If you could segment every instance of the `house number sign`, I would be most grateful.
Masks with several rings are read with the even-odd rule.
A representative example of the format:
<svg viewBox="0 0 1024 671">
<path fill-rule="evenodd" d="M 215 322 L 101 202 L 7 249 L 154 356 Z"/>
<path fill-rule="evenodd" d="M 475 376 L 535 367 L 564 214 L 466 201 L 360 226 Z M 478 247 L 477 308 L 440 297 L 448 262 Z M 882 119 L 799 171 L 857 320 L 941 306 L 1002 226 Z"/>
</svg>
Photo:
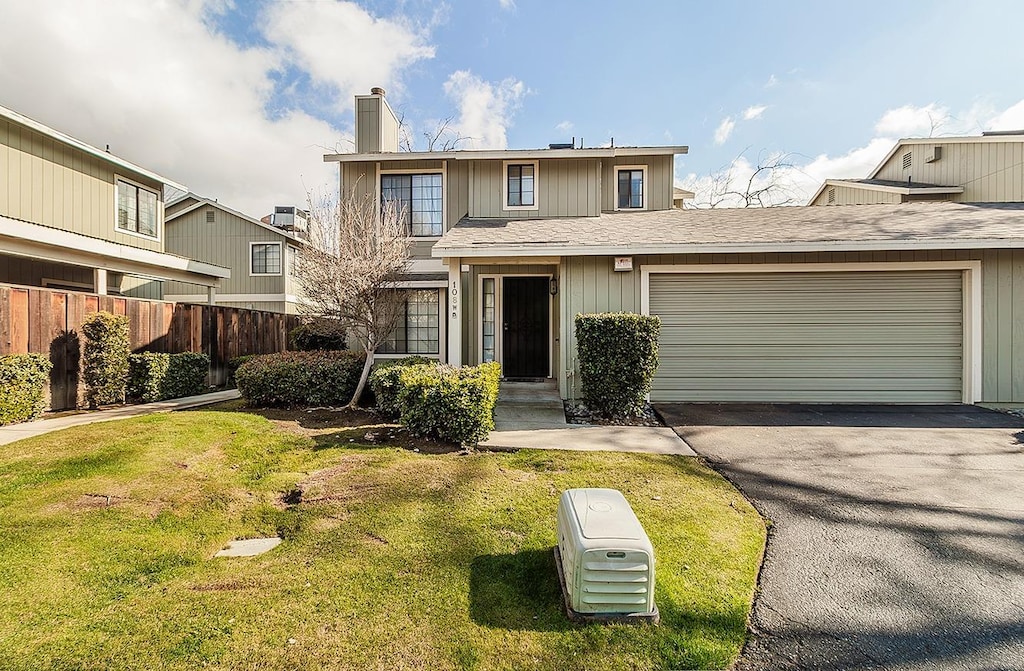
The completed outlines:
<svg viewBox="0 0 1024 671">
<path fill-rule="evenodd" d="M 451 308 L 451 319 L 457 321 L 459 318 L 459 288 L 460 280 L 453 280 L 450 284 L 449 292 Z"/>
</svg>

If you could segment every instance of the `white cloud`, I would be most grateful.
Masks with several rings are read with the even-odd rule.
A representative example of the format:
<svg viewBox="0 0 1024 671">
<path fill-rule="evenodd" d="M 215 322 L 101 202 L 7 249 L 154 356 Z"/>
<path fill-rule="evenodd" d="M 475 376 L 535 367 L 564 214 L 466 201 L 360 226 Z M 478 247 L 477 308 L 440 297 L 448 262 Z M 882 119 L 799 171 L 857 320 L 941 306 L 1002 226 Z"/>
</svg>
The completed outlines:
<svg viewBox="0 0 1024 671">
<path fill-rule="evenodd" d="M 499 0 L 500 7 L 504 10 L 512 10 L 516 9 L 516 5 L 515 0 Z"/>
<path fill-rule="evenodd" d="M 526 87 L 522 81 L 510 77 L 496 83 L 488 82 L 466 70 L 453 72 L 443 86 L 446 95 L 457 104 L 458 112 L 455 128 L 467 140 L 465 148 L 474 149 L 507 149 L 507 130 L 526 93 Z"/>
<path fill-rule="evenodd" d="M 767 109 L 767 106 L 761 105 L 755 105 L 747 108 L 743 113 L 743 119 L 747 121 L 759 119 Z"/>
<path fill-rule="evenodd" d="M 875 125 L 875 131 L 878 135 L 898 138 L 907 137 L 928 137 L 936 134 L 937 128 L 945 120 L 949 119 L 949 109 L 934 103 L 921 107 L 907 105 L 886 111 Z"/>
<path fill-rule="evenodd" d="M 45 3 L 5 2 L 4 24 L 19 26 L 0 42 L 0 93 L 2 104 L 99 147 L 109 143 L 112 152 L 254 216 L 263 216 L 275 204 L 304 204 L 306 188 L 336 187 L 336 167 L 322 163 L 323 146 L 333 146 L 345 133 L 322 120 L 294 108 L 286 97 L 275 104 L 272 116 L 265 108 L 276 94 L 272 75 L 289 67 L 310 68 L 310 76 L 337 86 L 343 98 L 370 85 L 391 86 L 404 63 L 431 54 L 421 36 L 395 22 L 376 19 L 347 2 L 327 10 L 271 9 L 274 30 L 285 30 L 301 16 L 332 27 L 332 40 L 355 39 L 348 51 L 333 50 L 319 58 L 280 35 L 272 48 L 242 48 L 212 29 L 208 21 L 211 12 L 220 10 L 222 0 L 169 0 L 157 3 L 112 3 L 101 0 L 49 0 Z M 340 31 L 340 21 L 349 20 L 368 35 Z M 296 32 L 297 37 L 320 43 L 308 24 Z"/>
<path fill-rule="evenodd" d="M 714 141 L 716 145 L 720 145 L 727 141 L 735 126 L 735 121 L 730 117 L 725 117 L 716 129 L 714 135 Z"/>
<path fill-rule="evenodd" d="M 770 88 L 774 87 L 778 84 L 778 80 L 774 74 L 771 74 L 764 86 L 766 88 Z"/>
<path fill-rule="evenodd" d="M 574 128 L 573 122 L 566 120 L 561 122 L 555 126 L 555 130 L 559 131 L 559 132 L 564 134 L 572 132 Z"/>
<path fill-rule="evenodd" d="M 1024 100 L 1021 101 L 1000 113 L 989 120 L 987 130 L 1019 130 L 1024 129 Z"/>
<path fill-rule="evenodd" d="M 404 21 L 374 17 L 353 2 L 306 3 L 288 2 L 270 4 L 260 17 L 261 30 L 268 40 L 286 52 L 288 60 L 299 66 L 317 81 L 329 84 L 337 89 L 337 107 L 342 110 L 350 109 L 355 94 L 367 94 L 372 86 L 383 86 L 396 81 L 396 73 L 411 63 L 434 56 L 434 48 L 425 43 L 425 37 Z"/>
</svg>

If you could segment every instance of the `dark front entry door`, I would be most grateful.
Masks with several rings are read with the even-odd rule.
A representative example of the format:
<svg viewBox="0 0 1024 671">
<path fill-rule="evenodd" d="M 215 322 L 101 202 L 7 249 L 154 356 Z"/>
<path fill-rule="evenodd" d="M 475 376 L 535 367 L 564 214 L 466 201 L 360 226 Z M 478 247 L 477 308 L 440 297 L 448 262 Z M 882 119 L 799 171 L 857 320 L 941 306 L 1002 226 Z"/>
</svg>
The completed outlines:
<svg viewBox="0 0 1024 671">
<path fill-rule="evenodd" d="M 549 375 L 550 334 L 549 279 L 545 277 L 505 277 L 503 281 L 503 373 L 506 378 L 545 377 Z"/>
</svg>

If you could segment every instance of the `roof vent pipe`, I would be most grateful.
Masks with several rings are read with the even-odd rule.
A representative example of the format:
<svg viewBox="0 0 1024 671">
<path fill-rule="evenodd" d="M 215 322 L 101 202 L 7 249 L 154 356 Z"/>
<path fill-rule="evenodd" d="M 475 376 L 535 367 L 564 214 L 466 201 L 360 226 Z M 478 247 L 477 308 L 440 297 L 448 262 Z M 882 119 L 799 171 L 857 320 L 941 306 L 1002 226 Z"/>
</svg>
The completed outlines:
<svg viewBox="0 0 1024 671">
<path fill-rule="evenodd" d="M 376 95 L 385 96 L 385 89 L 384 89 L 380 87 L 373 87 L 370 91 L 371 95 Z"/>
</svg>

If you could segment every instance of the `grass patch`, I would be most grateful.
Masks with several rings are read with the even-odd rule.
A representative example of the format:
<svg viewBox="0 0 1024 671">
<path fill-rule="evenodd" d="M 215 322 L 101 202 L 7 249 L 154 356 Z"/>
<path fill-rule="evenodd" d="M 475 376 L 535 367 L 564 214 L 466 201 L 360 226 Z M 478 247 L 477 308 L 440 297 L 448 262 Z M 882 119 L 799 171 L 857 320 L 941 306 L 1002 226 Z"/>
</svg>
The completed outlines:
<svg viewBox="0 0 1024 671">
<path fill-rule="evenodd" d="M 233 411 L 202 411 L 158 415 L 75 428 L 3 447 L 0 464 L 0 669 L 284 669 L 599 669 L 725 668 L 740 651 L 766 531 L 758 515 L 729 484 L 691 458 L 628 454 L 551 452 L 424 454 L 391 447 L 329 440 L 333 431 L 358 435 L 346 427 L 317 427 L 313 436 L 283 426 L 287 419 Z M 571 625 L 563 615 L 551 547 L 555 543 L 554 516 L 560 491 L 581 486 L 614 487 L 624 492 L 651 537 L 658 559 L 656 599 L 664 621 L 660 627 Z M 212 559 L 231 538 L 276 534 L 286 542 L 266 555 L 239 559 Z"/>
</svg>

